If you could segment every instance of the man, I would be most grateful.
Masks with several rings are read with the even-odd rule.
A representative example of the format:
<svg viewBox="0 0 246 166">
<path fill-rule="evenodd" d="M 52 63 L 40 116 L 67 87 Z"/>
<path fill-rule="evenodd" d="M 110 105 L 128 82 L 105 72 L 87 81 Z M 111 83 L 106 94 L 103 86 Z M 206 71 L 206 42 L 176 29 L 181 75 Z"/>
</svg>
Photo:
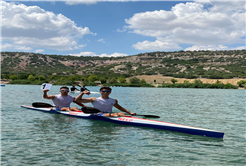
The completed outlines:
<svg viewBox="0 0 246 166">
<path fill-rule="evenodd" d="M 74 84 L 71 88 L 71 92 L 75 92 L 75 90 L 79 91 L 80 90 L 76 88 Z"/>
<path fill-rule="evenodd" d="M 60 90 L 60 94 L 58 95 L 49 95 L 48 97 L 47 93 L 49 90 L 50 89 L 45 89 L 43 90 L 44 94 L 43 93 L 43 98 L 48 99 L 52 99 L 53 102 L 57 109 L 63 111 L 78 111 L 80 110 L 76 107 L 74 107 L 70 108 L 70 104 L 73 102 L 83 107 L 85 107 L 86 106 L 81 103 L 79 103 L 75 101 L 75 97 L 73 97 L 69 95 L 68 96 L 69 90 L 69 88 L 67 87 L 61 87 Z"/>
<path fill-rule="evenodd" d="M 80 91 L 82 92 L 85 91 L 91 91 L 84 87 L 86 86 L 84 84 L 83 87 L 82 86 Z"/>
<path fill-rule="evenodd" d="M 124 112 L 132 115 L 136 115 L 136 113 L 132 113 L 121 106 L 119 105 L 117 100 L 115 99 L 110 98 L 109 96 L 112 90 L 110 87 L 101 87 L 100 89 L 101 97 L 97 98 L 96 97 L 86 98 L 82 99 L 83 95 L 85 94 L 89 95 L 90 93 L 89 91 L 85 91 L 80 94 L 80 95 L 76 97 L 75 101 L 77 102 L 84 103 L 92 103 L 93 107 L 101 111 L 103 113 L 99 113 L 95 115 L 106 116 L 114 116 L 112 117 L 126 116 Z M 112 113 L 112 108 L 113 106 L 120 110 L 120 111 L 124 111 L 119 113 Z"/>
</svg>

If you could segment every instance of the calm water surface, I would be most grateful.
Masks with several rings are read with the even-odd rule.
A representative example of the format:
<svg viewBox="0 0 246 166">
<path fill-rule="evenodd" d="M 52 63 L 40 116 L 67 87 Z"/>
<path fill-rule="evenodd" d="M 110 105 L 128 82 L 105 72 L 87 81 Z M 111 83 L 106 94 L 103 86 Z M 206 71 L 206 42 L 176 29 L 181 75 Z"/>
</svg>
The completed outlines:
<svg viewBox="0 0 246 166">
<path fill-rule="evenodd" d="M 41 102 L 52 103 L 51 101 L 42 98 L 42 91 L 39 85 L 7 85 L 1 88 L 1 165 L 12 166 L 39 165 L 42 166 L 56 166 L 67 165 L 71 166 L 88 165 L 115 165 L 120 166 L 159 165 L 200 165 L 246 165 L 246 90 L 223 90 L 201 89 L 179 89 L 157 88 L 133 88 L 113 87 L 113 91 L 110 97 L 117 98 L 120 104 L 132 112 L 143 114 L 148 114 L 161 115 L 159 120 L 192 126 L 205 128 L 226 132 L 223 140 L 154 129 L 132 127 L 91 120 L 82 119 L 61 115 L 45 113 L 26 109 L 19 107 L 22 105 L 31 105 L 32 102 Z M 48 94 L 58 94 L 60 86 L 53 86 Z M 100 87 L 86 87 L 92 91 L 98 91 Z M 75 93 L 69 95 L 76 96 L 79 94 Z M 91 94 L 91 96 L 100 96 L 97 94 Z"/>
</svg>

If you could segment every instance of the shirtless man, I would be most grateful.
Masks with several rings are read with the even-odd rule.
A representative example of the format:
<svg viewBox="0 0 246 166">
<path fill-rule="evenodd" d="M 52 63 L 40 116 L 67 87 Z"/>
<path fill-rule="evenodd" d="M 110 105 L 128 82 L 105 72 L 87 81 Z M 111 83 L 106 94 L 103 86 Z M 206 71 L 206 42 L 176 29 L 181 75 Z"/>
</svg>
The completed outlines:
<svg viewBox="0 0 246 166">
<path fill-rule="evenodd" d="M 76 97 L 75 101 L 81 103 L 92 103 L 93 107 L 101 111 L 101 113 L 97 113 L 96 115 L 103 116 L 114 116 L 112 117 L 126 116 L 124 112 L 125 112 L 132 115 L 136 115 L 136 113 L 132 113 L 123 107 L 119 105 L 117 100 L 109 97 L 110 94 L 112 90 L 110 87 L 101 87 L 100 89 L 101 97 L 97 98 L 96 97 L 86 98 L 82 99 L 83 95 L 85 94 L 89 95 L 90 93 L 89 91 L 85 91 L 80 94 L 80 95 Z M 124 111 L 119 113 L 114 113 L 112 112 L 112 108 L 113 106 L 120 110 L 120 111 Z"/>
</svg>

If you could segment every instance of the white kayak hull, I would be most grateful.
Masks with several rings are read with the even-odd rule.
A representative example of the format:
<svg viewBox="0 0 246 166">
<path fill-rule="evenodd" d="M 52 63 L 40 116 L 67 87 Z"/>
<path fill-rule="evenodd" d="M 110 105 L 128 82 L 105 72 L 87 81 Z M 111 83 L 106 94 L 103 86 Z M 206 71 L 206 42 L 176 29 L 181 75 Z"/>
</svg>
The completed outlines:
<svg viewBox="0 0 246 166">
<path fill-rule="evenodd" d="M 146 119 L 129 116 L 121 117 L 105 117 L 88 114 L 83 113 L 82 111 L 80 112 L 57 111 L 51 108 L 37 108 L 30 106 L 22 105 L 21 107 L 34 110 L 46 112 L 51 113 L 63 114 L 64 115 L 77 117 L 82 118 L 99 120 L 104 121 L 106 121 L 119 124 L 135 126 L 152 128 L 165 130 L 178 132 L 195 135 L 199 135 L 209 137 L 211 137 L 223 139 L 224 133 L 222 132 L 206 129 L 189 126 L 172 123 L 159 121 L 155 120 Z"/>
</svg>

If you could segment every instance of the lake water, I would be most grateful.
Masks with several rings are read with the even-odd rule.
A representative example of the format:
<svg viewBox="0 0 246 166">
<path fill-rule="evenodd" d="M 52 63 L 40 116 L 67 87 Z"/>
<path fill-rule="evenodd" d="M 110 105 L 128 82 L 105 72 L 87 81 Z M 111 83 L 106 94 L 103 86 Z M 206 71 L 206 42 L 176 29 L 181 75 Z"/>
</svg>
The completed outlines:
<svg viewBox="0 0 246 166">
<path fill-rule="evenodd" d="M 119 103 L 130 111 L 142 114 L 151 114 L 160 116 L 160 121 L 170 122 L 220 131 L 225 132 L 224 139 L 218 139 L 147 128 L 125 126 L 104 122 L 77 118 L 56 114 L 52 114 L 21 108 L 20 105 L 30 105 L 34 102 L 41 102 L 52 103 L 51 101 L 42 98 L 42 91 L 39 85 L 7 85 L 1 88 L 1 165 L 8 166 L 24 166 L 28 165 L 49 166 L 59 166 L 63 165 L 74 166 L 85 165 L 140 166 L 158 165 L 156 166 L 169 165 L 200 165 L 233 165 L 242 166 L 246 164 L 246 90 L 190 89 L 145 88 L 113 87 L 111 97 L 118 99 Z M 60 86 L 53 86 L 48 94 L 58 94 Z M 99 91 L 99 87 L 86 87 L 92 91 Z M 94 96 L 99 97 L 99 94 L 92 94 L 89 96 Z M 70 94 L 77 97 L 78 93 Z"/>
</svg>

